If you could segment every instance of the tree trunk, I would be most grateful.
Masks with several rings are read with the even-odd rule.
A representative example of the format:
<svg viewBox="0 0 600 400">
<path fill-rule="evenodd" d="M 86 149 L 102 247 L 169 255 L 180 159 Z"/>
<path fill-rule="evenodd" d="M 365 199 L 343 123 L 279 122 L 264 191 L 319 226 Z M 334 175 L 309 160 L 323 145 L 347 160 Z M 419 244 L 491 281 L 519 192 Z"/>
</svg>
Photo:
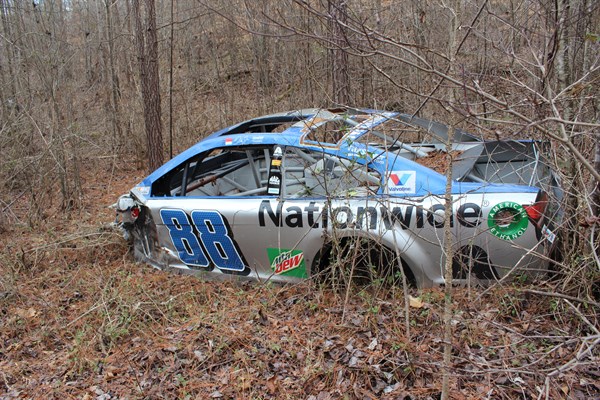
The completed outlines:
<svg viewBox="0 0 600 400">
<path fill-rule="evenodd" d="M 16 107 L 18 103 L 16 82 L 17 78 L 14 72 L 13 61 L 14 63 L 13 50 L 13 45 L 9 43 L 5 43 L 6 55 L 5 53 L 8 70 L 8 76 L 10 83 L 10 91 L 8 91 L 8 96 L 4 89 L 2 90 L 3 94 L 3 106 L 6 106 L 8 98 L 9 102 L 12 106 Z M 6 41 L 12 41 L 12 35 L 9 22 L 8 7 L 4 0 L 0 0 L 0 15 L 2 23 L 2 30 Z"/>
<path fill-rule="evenodd" d="M 596 181 L 595 188 L 593 192 L 592 205 L 592 210 L 593 216 L 597 218 L 600 217 L 600 181 Z M 594 166 L 596 171 L 600 173 L 600 137 L 597 135 L 595 139 L 595 151 Z"/>
<path fill-rule="evenodd" d="M 148 167 L 151 172 L 163 164 L 163 148 L 161 114 L 160 93 L 158 66 L 158 46 L 156 28 L 156 17 L 154 4 L 154 0 L 145 0 L 146 6 L 146 28 L 144 29 L 141 18 L 140 7 L 139 0 L 133 0 L 133 12 L 136 28 L 136 40 L 138 52 L 138 59 L 142 92 L 146 136 L 147 140 L 147 149 Z"/>
<path fill-rule="evenodd" d="M 350 103 L 350 87 L 348 62 L 348 54 L 345 49 L 347 41 L 344 31 L 344 26 L 347 22 L 347 0 L 329 0 L 328 5 L 330 17 L 330 22 L 331 42 L 333 46 L 331 52 L 332 99 L 335 104 L 342 105 L 346 105 Z"/>
<path fill-rule="evenodd" d="M 107 33 L 109 56 L 109 64 L 111 84 L 111 119 L 113 131 L 113 146 L 116 148 L 120 147 L 122 140 L 122 133 L 120 121 L 120 106 L 119 102 L 120 94 L 120 87 L 115 65 L 114 46 L 114 34 L 111 13 L 112 15 L 111 7 L 116 3 L 111 3 L 113 0 L 105 0 L 106 15 Z"/>
<path fill-rule="evenodd" d="M 449 400 L 450 392 L 450 377 L 452 369 L 452 319 L 454 310 L 452 285 L 453 281 L 453 261 L 454 257 L 453 238 L 453 233 L 451 221 L 453 212 L 452 181 L 452 143 L 456 125 L 454 108 L 459 102 L 454 88 L 450 88 L 447 97 L 451 103 L 448 109 L 450 113 L 450 122 L 448 126 L 446 148 L 448 163 L 446 174 L 445 201 L 444 249 L 445 257 L 444 272 L 445 294 L 444 314 L 443 318 L 444 324 L 443 368 L 441 400 Z M 451 16 L 449 25 L 448 54 L 449 65 L 448 74 L 452 77 L 456 72 L 456 62 L 458 47 L 458 34 L 460 27 L 460 18 L 462 14 L 462 0 L 455 0 L 452 4 Z"/>
</svg>

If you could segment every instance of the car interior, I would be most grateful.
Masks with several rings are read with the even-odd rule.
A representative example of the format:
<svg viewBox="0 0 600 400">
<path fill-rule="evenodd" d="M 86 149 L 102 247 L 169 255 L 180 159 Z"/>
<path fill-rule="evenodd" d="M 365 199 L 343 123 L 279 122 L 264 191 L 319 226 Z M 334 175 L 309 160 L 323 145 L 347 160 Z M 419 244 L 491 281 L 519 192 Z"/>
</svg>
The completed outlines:
<svg viewBox="0 0 600 400">
<path fill-rule="evenodd" d="M 364 165 L 317 151 L 287 147 L 281 165 L 272 166 L 274 146 L 243 146 L 217 149 L 193 158 L 155 182 L 152 189 L 153 196 L 165 196 L 169 197 L 182 196 L 248 196 L 267 195 L 267 188 L 270 169 L 278 168 L 283 178 L 280 194 L 290 197 L 359 196 L 377 192 L 382 180 L 377 172 L 369 169 Z"/>
</svg>

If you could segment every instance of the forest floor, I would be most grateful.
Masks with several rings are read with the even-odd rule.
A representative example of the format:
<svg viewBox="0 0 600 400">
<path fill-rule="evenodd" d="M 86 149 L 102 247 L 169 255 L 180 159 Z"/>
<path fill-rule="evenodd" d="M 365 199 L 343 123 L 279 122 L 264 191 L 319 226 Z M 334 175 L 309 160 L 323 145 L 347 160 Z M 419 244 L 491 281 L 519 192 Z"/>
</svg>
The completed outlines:
<svg viewBox="0 0 600 400">
<path fill-rule="evenodd" d="M 406 327 L 403 293 L 399 290 L 384 294 L 366 290 L 345 296 L 311 282 L 295 286 L 206 282 L 194 277 L 166 273 L 134 262 L 125 240 L 110 226 L 115 212 L 107 207 L 145 175 L 144 171 L 103 159 L 89 163 L 82 180 L 83 192 L 82 206 L 66 215 L 54 204 L 48 204 L 43 221 L 28 225 L 26 197 L 18 199 L 11 207 L 16 218 L 2 234 L 0 246 L 0 399 L 26 398 L 89 399 L 193 398 L 204 399 L 439 399 L 442 379 L 443 293 L 440 289 L 414 291 Z M 544 290 L 543 283 L 506 286 L 487 289 L 457 288 L 454 293 L 452 398 L 529 399 L 600 398 L 600 367 L 597 350 L 586 350 L 600 337 L 594 327 L 594 308 L 558 297 L 535 295 L 529 289 Z"/>
</svg>

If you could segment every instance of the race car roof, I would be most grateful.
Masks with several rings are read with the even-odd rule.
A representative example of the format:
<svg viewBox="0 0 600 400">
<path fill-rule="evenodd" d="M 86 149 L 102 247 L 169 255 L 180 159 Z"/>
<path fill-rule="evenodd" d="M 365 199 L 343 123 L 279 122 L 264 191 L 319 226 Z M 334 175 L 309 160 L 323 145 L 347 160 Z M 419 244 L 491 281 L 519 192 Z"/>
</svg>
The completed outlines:
<svg viewBox="0 0 600 400">
<path fill-rule="evenodd" d="M 157 179 L 199 153 L 216 147 L 235 146 L 252 144 L 261 145 L 275 144 L 310 147 L 333 154 L 355 155 L 360 154 L 357 161 L 361 163 L 368 162 L 380 163 L 385 161 L 376 159 L 387 149 L 383 148 L 375 148 L 375 152 L 365 152 L 364 150 L 372 147 L 367 143 L 360 143 L 359 139 L 366 134 L 374 131 L 378 125 L 391 120 L 423 129 L 430 133 L 429 137 L 440 143 L 447 139 L 448 127 L 440 123 L 396 112 L 365 109 L 319 109 L 313 108 L 277 113 L 248 120 L 228 127 L 215 132 L 172 159 L 146 177 L 139 185 L 143 187 L 149 186 Z M 340 134 L 329 141 L 321 137 L 315 137 L 315 133 L 321 127 L 336 121 L 344 123 L 345 127 L 336 131 Z M 443 176 L 428 168 L 415 163 L 410 167 L 414 170 L 426 172 L 431 185 L 443 187 Z M 453 141 L 458 142 L 481 142 L 478 138 L 456 128 Z M 398 143 L 397 139 L 392 139 L 387 143 Z M 371 154 L 366 158 L 364 154 Z"/>
</svg>

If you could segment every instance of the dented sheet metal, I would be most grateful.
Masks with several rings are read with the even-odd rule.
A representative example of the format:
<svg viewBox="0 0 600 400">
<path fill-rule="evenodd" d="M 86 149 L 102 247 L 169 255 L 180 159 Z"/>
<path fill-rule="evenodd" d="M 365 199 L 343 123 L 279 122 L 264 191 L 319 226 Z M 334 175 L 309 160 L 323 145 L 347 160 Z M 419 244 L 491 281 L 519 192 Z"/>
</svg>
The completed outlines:
<svg viewBox="0 0 600 400">
<path fill-rule="evenodd" d="M 425 159 L 445 157 L 448 128 L 442 124 L 396 112 L 344 109 L 330 110 L 308 109 L 255 118 L 216 132 L 168 162 L 142 181 L 117 202 L 118 219 L 127 236 L 131 238 L 137 258 L 156 267 L 219 278 L 252 279 L 293 282 L 313 276 L 325 270 L 334 242 L 359 238 L 360 245 L 373 244 L 379 254 L 399 254 L 402 271 L 418 285 L 427 286 L 443 283 L 443 230 L 448 222 L 456 242 L 455 277 L 459 281 L 472 278 L 487 281 L 526 271 L 545 269 L 557 241 L 554 229 L 558 209 L 549 194 L 561 194 L 553 173 L 541 157 L 541 143 L 529 141 L 483 141 L 461 130 L 454 131 L 451 149 L 454 159 L 452 173 L 453 210 L 450 222 L 444 221 L 445 176 L 423 164 Z"/>
</svg>

